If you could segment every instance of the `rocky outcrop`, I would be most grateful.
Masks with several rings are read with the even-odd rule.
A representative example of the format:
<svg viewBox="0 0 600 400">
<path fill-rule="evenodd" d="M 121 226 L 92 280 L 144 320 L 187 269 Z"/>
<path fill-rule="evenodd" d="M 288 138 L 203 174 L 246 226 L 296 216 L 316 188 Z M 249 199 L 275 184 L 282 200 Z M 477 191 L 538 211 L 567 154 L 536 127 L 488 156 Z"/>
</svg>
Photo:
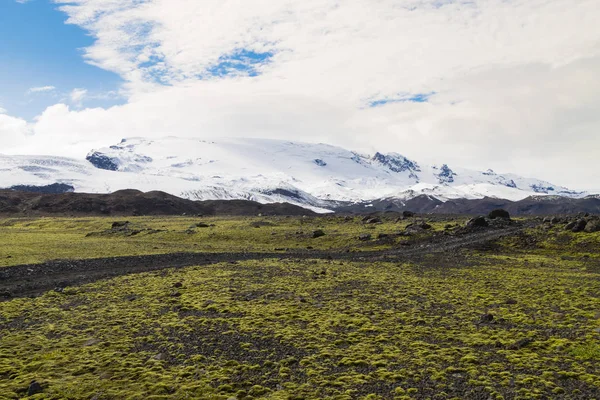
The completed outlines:
<svg viewBox="0 0 600 400">
<path fill-rule="evenodd" d="M 440 184 L 445 184 L 452 183 L 454 182 L 454 178 L 457 174 L 452 171 L 448 166 L 447 164 L 443 164 L 440 168 L 440 172 L 436 175 Z"/>
<path fill-rule="evenodd" d="M 378 152 L 373 156 L 373 160 L 385 166 L 394 172 L 398 173 L 405 172 L 409 172 L 409 176 L 417 181 L 419 178 L 416 172 L 421 172 L 419 165 L 415 162 L 408 159 L 398 154 L 383 154 Z"/>
<path fill-rule="evenodd" d="M 57 194 L 67 193 L 74 192 L 74 187 L 70 185 L 61 183 L 56 183 L 48 185 L 41 186 L 29 185 L 17 185 L 10 187 L 10 190 L 27 192 L 34 193 Z"/>
<path fill-rule="evenodd" d="M 102 153 L 98 152 L 92 152 L 86 156 L 86 160 L 88 161 L 97 168 L 100 169 L 112 171 L 116 171 L 119 169 L 119 165 L 118 160 L 110 157 Z"/>
</svg>

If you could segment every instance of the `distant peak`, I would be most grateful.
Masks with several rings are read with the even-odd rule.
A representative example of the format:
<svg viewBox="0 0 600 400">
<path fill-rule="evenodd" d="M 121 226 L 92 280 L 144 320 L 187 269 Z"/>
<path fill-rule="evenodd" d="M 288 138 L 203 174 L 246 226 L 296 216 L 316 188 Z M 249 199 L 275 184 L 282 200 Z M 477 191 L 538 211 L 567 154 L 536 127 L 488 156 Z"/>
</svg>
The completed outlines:
<svg viewBox="0 0 600 400">
<path fill-rule="evenodd" d="M 435 176 L 437 176 L 439 183 L 444 184 L 452 183 L 454 182 L 454 178 L 457 174 L 450 169 L 447 164 L 444 164 L 439 168 L 440 172 Z"/>
</svg>

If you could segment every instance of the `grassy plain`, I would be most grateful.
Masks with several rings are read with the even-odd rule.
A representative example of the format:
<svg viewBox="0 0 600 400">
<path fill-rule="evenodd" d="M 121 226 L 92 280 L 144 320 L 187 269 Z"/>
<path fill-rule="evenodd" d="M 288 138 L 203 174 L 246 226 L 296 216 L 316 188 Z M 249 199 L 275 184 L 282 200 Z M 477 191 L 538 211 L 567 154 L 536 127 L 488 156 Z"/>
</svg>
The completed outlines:
<svg viewBox="0 0 600 400">
<path fill-rule="evenodd" d="M 186 268 L 125 276 L 45 294 L 35 299 L 22 298 L 0 303 L 0 399 L 25 398 L 31 381 L 37 381 L 44 390 L 31 399 L 472 399 L 600 399 L 600 234 L 574 235 L 555 228 L 537 229 L 480 249 L 465 249 L 396 262 L 271 259 Z M 56 234 L 55 242 L 45 242 L 47 254 L 40 252 L 28 259 L 19 241 L 6 247 L 19 260 L 39 261 L 56 255 L 84 257 L 104 255 L 106 251 L 120 251 L 122 255 L 153 250 L 185 251 L 196 242 L 198 250 L 267 249 L 297 245 L 341 249 L 360 244 L 354 238 L 366 229 L 362 224 L 335 219 L 303 222 L 285 219 L 268 219 L 276 226 L 249 228 L 254 219 L 203 219 L 216 227 L 199 228 L 196 234 L 183 233 L 196 218 L 134 219 L 134 223 L 170 231 L 134 237 L 84 237 L 111 226 L 106 219 L 14 221 L 2 227 L 1 237 L 23 234 L 34 248 L 36 240 Z M 320 226 L 330 234 L 316 240 L 296 234 L 298 230 L 307 232 Z M 372 229 L 375 233 L 396 230 L 398 223 L 389 221 Z M 65 250 L 57 248 L 62 239 L 72 244 Z"/>
<path fill-rule="evenodd" d="M 57 259 L 73 259 L 183 252 L 236 252 L 240 251 L 267 252 L 312 248 L 322 250 L 335 249 L 340 250 L 351 249 L 357 251 L 364 249 L 373 250 L 393 247 L 406 238 L 399 238 L 381 243 L 361 243 L 358 239 L 359 234 L 368 233 L 375 239 L 380 233 L 393 234 L 403 230 L 412 220 L 396 222 L 396 218 L 384 218 L 381 224 L 363 224 L 360 217 L 349 219 L 342 217 L 249 217 L 245 218 L 217 217 L 206 218 L 192 217 L 132 217 L 124 218 L 92 217 L 88 218 L 59 218 L 9 219 L 0 220 L 0 267 L 4 266 L 42 262 Z M 135 235 L 125 232 L 109 232 L 114 221 L 130 221 L 130 229 L 142 231 Z M 313 241 L 312 233 L 320 228 L 327 234 Z M 446 223 L 432 222 L 433 229 L 441 230 Z M 106 233 L 87 237 L 89 233 Z M 210 225 L 198 228 L 198 224 Z"/>
</svg>

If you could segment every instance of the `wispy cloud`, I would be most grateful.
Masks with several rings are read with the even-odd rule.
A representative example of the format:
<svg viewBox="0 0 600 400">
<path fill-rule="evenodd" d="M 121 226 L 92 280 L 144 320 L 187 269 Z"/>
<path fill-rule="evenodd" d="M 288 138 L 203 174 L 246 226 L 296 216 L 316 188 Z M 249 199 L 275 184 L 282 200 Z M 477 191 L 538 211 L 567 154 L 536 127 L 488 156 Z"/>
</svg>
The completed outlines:
<svg viewBox="0 0 600 400">
<path fill-rule="evenodd" d="M 7 112 L 7 110 L 5 108 L 1 107 L 0 108 L 0 114 L 6 114 Z"/>
<path fill-rule="evenodd" d="M 34 87 L 30 88 L 27 92 L 29 94 L 39 93 L 55 91 L 56 89 L 56 87 L 52 86 L 43 86 L 39 87 Z"/>
<path fill-rule="evenodd" d="M 86 98 L 88 91 L 87 89 L 79 88 L 75 88 L 70 92 L 69 97 L 71 104 L 77 107 L 82 107 L 83 100 Z"/>
</svg>

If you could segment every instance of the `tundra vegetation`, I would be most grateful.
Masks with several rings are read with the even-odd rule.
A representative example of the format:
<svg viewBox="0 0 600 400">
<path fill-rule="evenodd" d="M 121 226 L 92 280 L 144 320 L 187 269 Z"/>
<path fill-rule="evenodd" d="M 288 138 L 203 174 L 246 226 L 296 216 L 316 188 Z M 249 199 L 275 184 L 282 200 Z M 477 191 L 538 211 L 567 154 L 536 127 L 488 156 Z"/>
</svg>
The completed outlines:
<svg viewBox="0 0 600 400">
<path fill-rule="evenodd" d="M 233 251 L 282 252 L 280 257 L 177 268 L 122 276 L 48 292 L 35 298 L 13 298 L 0 303 L 0 398 L 63 399 L 493 399 L 594 399 L 600 391 L 600 232 L 571 232 L 559 223 L 532 223 L 517 233 L 489 243 L 476 243 L 447 251 L 418 253 L 392 261 L 360 256 L 366 250 L 401 249 L 404 242 L 441 235 L 451 237 L 467 219 L 437 217 L 424 225 L 418 219 L 383 218 L 379 222 L 333 216 L 313 218 L 129 218 L 126 224 L 104 218 L 8 219 L 0 222 L 0 262 L 3 267 L 60 258 L 85 258 L 190 251 L 229 252 Z M 347 259 L 295 258 L 288 250 L 309 248 L 356 255 Z M 325 235 L 312 235 L 320 229 Z"/>
</svg>

